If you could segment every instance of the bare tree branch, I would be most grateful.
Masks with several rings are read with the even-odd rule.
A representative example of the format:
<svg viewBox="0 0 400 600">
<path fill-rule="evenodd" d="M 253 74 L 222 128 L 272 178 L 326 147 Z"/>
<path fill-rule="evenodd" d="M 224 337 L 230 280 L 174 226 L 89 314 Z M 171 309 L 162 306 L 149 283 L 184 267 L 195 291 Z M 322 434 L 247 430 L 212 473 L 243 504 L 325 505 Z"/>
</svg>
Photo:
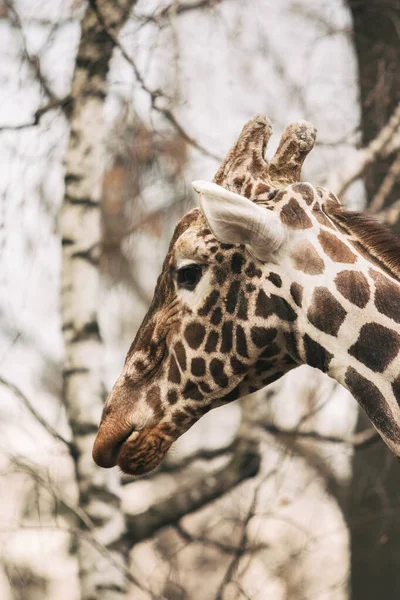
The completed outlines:
<svg viewBox="0 0 400 600">
<path fill-rule="evenodd" d="M 11 15 L 10 22 L 17 30 L 20 36 L 23 52 L 23 56 L 29 65 L 33 72 L 36 80 L 40 83 L 41 88 L 52 102 L 61 102 L 53 91 L 42 71 L 40 66 L 40 62 L 38 57 L 30 54 L 26 42 L 23 26 L 13 0 L 4 0 L 5 3 Z"/>
<path fill-rule="evenodd" d="M 41 107 L 36 110 L 33 116 L 33 120 L 28 122 L 14 125 L 0 125 L 0 132 L 5 131 L 16 131 L 26 129 L 37 126 L 40 122 L 41 119 L 46 113 L 59 108 L 65 108 L 71 102 L 71 98 L 68 95 L 65 99 L 55 100 L 50 101 L 47 105 Z"/>
<path fill-rule="evenodd" d="M 400 104 L 399 104 L 387 123 L 382 129 L 378 135 L 367 147 L 360 150 L 355 158 L 351 163 L 348 168 L 343 170 L 343 174 L 333 173 L 328 179 L 327 187 L 334 190 L 336 194 L 340 197 L 353 182 L 363 174 L 365 170 L 378 156 L 382 156 L 384 151 L 400 127 Z"/>
<path fill-rule="evenodd" d="M 274 470 L 268 473 L 258 484 L 254 492 L 252 500 L 246 515 L 241 525 L 242 527 L 242 532 L 236 553 L 227 570 L 216 595 L 216 600 L 223 600 L 224 591 L 227 585 L 232 582 L 234 573 L 239 563 L 240 559 L 246 551 L 248 542 L 247 531 L 248 524 L 255 515 L 259 494 L 263 485 L 264 485 L 266 481 L 276 474 L 276 468 Z"/>
<path fill-rule="evenodd" d="M 14 395 L 20 400 L 37 422 L 39 422 L 46 431 L 55 439 L 62 442 L 68 448 L 71 453 L 74 451 L 72 442 L 68 441 L 55 430 L 52 425 L 45 420 L 36 410 L 31 402 L 25 395 L 17 386 L 1 376 L 0 377 L 0 384 L 1 384 L 11 390 Z"/>
<path fill-rule="evenodd" d="M 372 444 L 378 441 L 380 437 L 376 430 L 372 428 L 370 428 L 347 437 L 341 437 L 326 435 L 320 433 L 316 431 L 287 430 L 282 429 L 272 424 L 263 424 L 262 427 L 265 431 L 274 435 L 285 436 L 295 438 L 310 439 L 321 442 L 340 444 L 347 444 L 352 446 L 357 449 L 363 448 Z"/>
<path fill-rule="evenodd" d="M 147 479 L 151 479 L 159 473 L 167 474 L 171 474 L 179 472 L 191 465 L 196 461 L 209 461 L 221 456 L 232 453 L 237 445 L 237 440 L 234 440 L 224 447 L 213 449 L 208 449 L 206 448 L 200 449 L 192 454 L 186 456 L 177 463 L 170 463 L 165 459 L 158 469 L 142 476 L 140 480 Z M 122 485 L 126 485 L 136 481 L 135 476 L 123 475 L 121 481 Z"/>
<path fill-rule="evenodd" d="M 384 210 L 380 211 L 377 216 L 379 220 L 388 225 L 391 226 L 395 225 L 399 220 L 400 214 L 400 199 Z"/>
<path fill-rule="evenodd" d="M 198 510 L 210 502 L 220 497 L 247 479 L 253 477 L 258 473 L 260 464 L 260 457 L 258 450 L 253 442 L 243 440 L 238 443 L 237 451 L 228 465 L 213 473 L 208 474 L 197 482 L 171 496 L 156 503 L 147 510 L 137 515 L 126 515 L 127 541 L 131 546 L 154 535 L 161 528 L 175 524 L 184 516 Z"/>
<path fill-rule="evenodd" d="M 166 19 L 168 19 L 171 15 L 181 15 L 200 10 L 204 10 L 213 8 L 222 2 L 222 0 L 198 0 L 192 3 L 173 2 L 152 14 L 136 14 L 135 17 L 137 20 L 141 21 L 143 25 L 150 23 L 153 23 L 160 27 Z"/>
<path fill-rule="evenodd" d="M 180 534 L 183 539 L 190 543 L 200 543 L 217 549 L 224 553 L 237 555 L 238 551 L 241 555 L 245 554 L 253 554 L 268 547 L 265 543 L 252 545 L 246 548 L 241 548 L 237 546 L 226 544 L 217 540 L 214 540 L 201 535 L 192 535 L 181 523 L 177 523 L 175 526 L 176 531 Z"/>
<path fill-rule="evenodd" d="M 98 7 L 97 0 L 89 0 L 90 5 L 95 12 L 101 25 L 109 38 L 113 41 L 114 45 L 119 49 L 123 57 L 132 67 L 136 78 L 142 89 L 149 95 L 151 103 L 151 108 L 164 116 L 166 120 L 170 123 L 186 142 L 203 154 L 220 162 L 222 158 L 208 150 L 187 133 L 170 109 L 157 105 L 157 99 L 166 96 L 159 90 L 152 90 L 148 87 L 133 58 L 129 55 L 117 36 L 110 27 L 108 27 L 101 12 Z"/>
<path fill-rule="evenodd" d="M 84 529 L 77 527 L 69 530 L 75 535 L 81 536 L 87 541 L 132 583 L 151 594 L 154 597 L 153 593 L 148 589 L 133 576 L 128 567 L 121 561 L 117 560 L 111 551 L 96 538 L 96 526 L 84 510 L 79 506 L 67 499 L 63 493 L 59 490 L 54 481 L 49 480 L 39 473 L 38 469 L 21 458 L 10 456 L 10 459 L 16 471 L 22 472 L 28 474 L 36 482 L 50 493 L 60 505 L 61 505 L 70 513 L 74 516 L 76 520 L 84 526 Z"/>
<path fill-rule="evenodd" d="M 397 156 L 391 165 L 383 181 L 374 197 L 371 202 L 368 209 L 372 212 L 379 212 L 383 207 L 385 203 L 386 199 L 389 195 L 398 178 L 400 174 L 400 151 Z"/>
</svg>

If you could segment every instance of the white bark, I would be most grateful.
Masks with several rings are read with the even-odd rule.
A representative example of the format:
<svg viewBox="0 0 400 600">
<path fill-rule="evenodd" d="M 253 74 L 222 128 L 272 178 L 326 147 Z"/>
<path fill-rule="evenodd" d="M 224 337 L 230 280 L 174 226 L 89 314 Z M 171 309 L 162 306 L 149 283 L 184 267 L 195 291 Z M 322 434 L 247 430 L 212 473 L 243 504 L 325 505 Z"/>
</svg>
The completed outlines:
<svg viewBox="0 0 400 600">
<path fill-rule="evenodd" d="M 62 270 L 61 305 L 65 348 L 64 371 L 64 398 L 73 435 L 73 443 L 76 450 L 74 455 L 80 505 L 95 525 L 92 533 L 110 552 L 113 560 L 80 537 L 78 541 L 78 555 L 81 585 L 81 597 L 85 600 L 120 600 L 125 596 L 127 585 L 125 566 L 128 554 L 123 545 L 122 538 L 125 531 L 124 517 L 120 506 L 119 485 L 116 473 L 97 468 L 92 460 L 91 451 L 104 400 L 104 387 L 102 381 L 102 361 L 103 347 L 97 320 L 99 284 L 98 257 L 101 231 L 100 205 L 103 169 L 104 135 L 103 107 L 107 88 L 107 75 L 114 44 L 104 25 L 117 34 L 127 19 L 134 0 L 121 0 L 111 3 L 104 0 L 90 1 L 81 23 L 82 31 L 72 83 L 69 145 L 66 159 L 65 192 L 60 218 L 63 253 Z"/>
</svg>

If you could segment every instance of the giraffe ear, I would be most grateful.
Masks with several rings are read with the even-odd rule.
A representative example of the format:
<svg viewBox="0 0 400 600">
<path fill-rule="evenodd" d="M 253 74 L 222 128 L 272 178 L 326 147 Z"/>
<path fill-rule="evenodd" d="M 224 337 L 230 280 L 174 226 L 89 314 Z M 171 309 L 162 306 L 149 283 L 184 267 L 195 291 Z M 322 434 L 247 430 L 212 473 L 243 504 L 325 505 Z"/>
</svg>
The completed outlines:
<svg viewBox="0 0 400 600">
<path fill-rule="evenodd" d="M 203 181 L 196 181 L 192 183 L 194 189 L 199 195 L 200 208 L 209 225 L 212 232 L 218 241 L 228 244 L 245 244 L 253 255 L 262 262 L 268 260 L 272 254 L 278 250 L 285 238 L 285 229 L 278 215 L 252 202 L 244 196 L 231 192 L 216 184 Z"/>
</svg>

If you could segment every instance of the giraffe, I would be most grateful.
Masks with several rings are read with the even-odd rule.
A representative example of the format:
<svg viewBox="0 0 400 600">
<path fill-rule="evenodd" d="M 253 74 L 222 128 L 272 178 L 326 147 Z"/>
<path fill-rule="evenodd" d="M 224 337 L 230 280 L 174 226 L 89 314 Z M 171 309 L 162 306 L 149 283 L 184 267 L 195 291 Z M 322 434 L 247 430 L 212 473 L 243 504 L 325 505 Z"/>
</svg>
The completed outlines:
<svg viewBox="0 0 400 600">
<path fill-rule="evenodd" d="M 308 364 L 335 379 L 352 393 L 395 456 L 400 456 L 400 240 L 366 214 L 346 210 L 331 192 L 301 181 L 301 166 L 314 144 L 317 130 L 304 120 L 286 127 L 274 157 L 269 164 L 263 156 L 273 128 L 267 118 L 257 115 L 248 122 L 211 183 L 197 180 L 193 184 L 201 205 L 185 215 L 175 229 L 150 308 L 128 352 L 123 370 L 106 401 L 93 450 L 94 461 L 103 468 L 117 465 L 128 474 L 141 475 L 158 466 L 174 441 L 210 410 L 265 387 L 299 365 Z"/>
</svg>

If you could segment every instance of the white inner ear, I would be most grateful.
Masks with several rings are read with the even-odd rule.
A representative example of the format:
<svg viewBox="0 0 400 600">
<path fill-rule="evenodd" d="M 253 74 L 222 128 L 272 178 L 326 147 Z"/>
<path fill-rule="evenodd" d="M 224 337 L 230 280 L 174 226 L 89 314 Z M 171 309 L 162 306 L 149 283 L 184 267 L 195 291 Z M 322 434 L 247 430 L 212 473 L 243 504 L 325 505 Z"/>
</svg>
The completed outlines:
<svg viewBox="0 0 400 600">
<path fill-rule="evenodd" d="M 220 242 L 230 244 L 246 244 L 254 256 L 262 261 L 268 260 L 271 255 L 279 249 L 285 237 L 285 229 L 278 215 L 252 202 L 243 196 L 226 190 L 217 184 L 201 181 L 196 181 L 191 185 L 199 195 L 200 207 L 214 235 Z"/>
</svg>

